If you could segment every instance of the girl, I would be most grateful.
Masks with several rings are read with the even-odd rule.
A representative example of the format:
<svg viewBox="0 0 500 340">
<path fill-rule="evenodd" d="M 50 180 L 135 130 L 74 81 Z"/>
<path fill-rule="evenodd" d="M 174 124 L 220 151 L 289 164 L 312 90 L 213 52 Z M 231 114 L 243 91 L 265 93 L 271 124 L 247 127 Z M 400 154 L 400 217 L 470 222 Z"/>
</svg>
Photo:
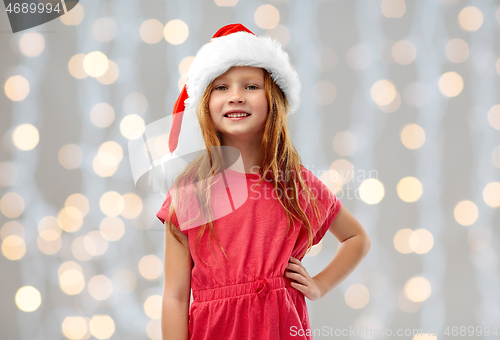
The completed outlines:
<svg viewBox="0 0 500 340">
<path fill-rule="evenodd" d="M 186 84 L 176 104 L 169 139 L 169 150 L 177 149 L 183 116 L 195 112 L 206 151 L 191 161 L 176 178 L 157 216 L 165 226 L 164 282 L 161 323 L 163 339 L 265 339 L 312 339 L 305 297 L 313 301 L 321 298 L 346 278 L 366 255 L 370 247 L 370 241 L 364 229 L 326 186 L 302 165 L 287 130 L 287 113 L 297 110 L 300 88 L 298 78 L 280 44 L 269 37 L 257 37 L 240 23 L 222 27 L 210 42 L 201 48 L 189 70 Z M 328 229 L 342 243 L 332 260 L 323 271 L 311 278 L 301 261 L 306 252 L 323 238 Z M 238 168 L 231 150 L 241 153 L 242 167 Z M 191 288 L 193 300 L 190 306 Z"/>
</svg>

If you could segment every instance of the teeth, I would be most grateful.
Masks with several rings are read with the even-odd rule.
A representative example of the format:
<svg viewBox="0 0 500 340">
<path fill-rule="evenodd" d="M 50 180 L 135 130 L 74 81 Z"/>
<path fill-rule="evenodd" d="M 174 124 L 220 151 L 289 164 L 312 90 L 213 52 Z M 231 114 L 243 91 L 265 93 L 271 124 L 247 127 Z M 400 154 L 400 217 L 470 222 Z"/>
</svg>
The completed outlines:
<svg viewBox="0 0 500 340">
<path fill-rule="evenodd" d="M 241 114 L 228 114 L 227 116 L 231 118 L 235 118 L 240 117 L 249 116 L 249 114 L 245 114 L 243 113 Z"/>
</svg>

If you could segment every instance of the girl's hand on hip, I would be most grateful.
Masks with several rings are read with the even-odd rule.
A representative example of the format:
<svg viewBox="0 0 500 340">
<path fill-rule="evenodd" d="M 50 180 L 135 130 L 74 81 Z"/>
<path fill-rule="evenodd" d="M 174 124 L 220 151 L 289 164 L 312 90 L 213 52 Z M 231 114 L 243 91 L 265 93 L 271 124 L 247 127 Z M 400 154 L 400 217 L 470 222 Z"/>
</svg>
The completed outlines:
<svg viewBox="0 0 500 340">
<path fill-rule="evenodd" d="M 318 280 L 310 276 L 305 268 L 299 260 L 291 257 L 285 271 L 285 276 L 296 281 L 291 283 L 291 287 L 296 289 L 299 291 L 311 301 L 318 300 L 321 296 L 321 291 Z"/>
</svg>

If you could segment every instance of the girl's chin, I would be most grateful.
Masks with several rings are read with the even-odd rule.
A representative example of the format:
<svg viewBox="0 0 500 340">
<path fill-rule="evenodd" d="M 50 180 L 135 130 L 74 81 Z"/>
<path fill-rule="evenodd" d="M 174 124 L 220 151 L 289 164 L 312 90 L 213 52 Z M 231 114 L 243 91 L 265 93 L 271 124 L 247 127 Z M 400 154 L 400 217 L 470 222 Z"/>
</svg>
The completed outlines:
<svg viewBox="0 0 500 340">
<path fill-rule="evenodd" d="M 243 137 L 247 138 L 257 133 L 252 132 L 247 129 L 228 129 L 220 133 L 224 137 L 234 138 L 235 137 Z"/>
</svg>

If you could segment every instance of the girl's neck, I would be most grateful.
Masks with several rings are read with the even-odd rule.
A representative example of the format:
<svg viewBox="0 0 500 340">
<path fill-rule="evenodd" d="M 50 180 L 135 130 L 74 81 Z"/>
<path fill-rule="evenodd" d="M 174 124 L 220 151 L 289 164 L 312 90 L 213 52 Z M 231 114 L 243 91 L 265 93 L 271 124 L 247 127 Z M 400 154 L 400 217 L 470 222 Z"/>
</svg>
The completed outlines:
<svg viewBox="0 0 500 340">
<path fill-rule="evenodd" d="M 236 148 L 240 153 L 243 163 L 243 169 L 240 163 L 237 162 L 231 165 L 231 162 L 227 163 L 229 169 L 239 172 L 252 173 L 258 173 L 260 165 L 261 157 L 260 147 L 261 139 L 256 140 L 256 139 L 251 140 L 238 138 L 231 138 L 222 138 L 222 146 L 228 146 Z"/>
</svg>

